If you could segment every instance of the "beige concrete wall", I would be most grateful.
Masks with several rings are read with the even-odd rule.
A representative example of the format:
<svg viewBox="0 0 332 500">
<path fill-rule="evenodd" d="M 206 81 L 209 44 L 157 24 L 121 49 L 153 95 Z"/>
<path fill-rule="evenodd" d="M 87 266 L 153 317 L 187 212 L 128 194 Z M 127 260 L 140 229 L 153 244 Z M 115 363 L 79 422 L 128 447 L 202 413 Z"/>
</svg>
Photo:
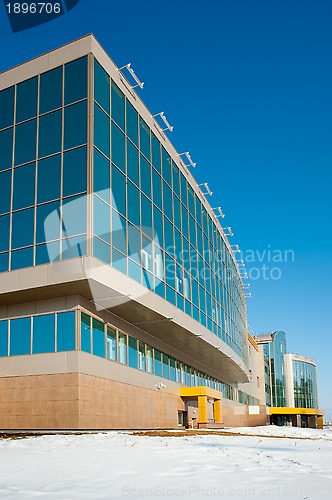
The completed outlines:
<svg viewBox="0 0 332 500">
<path fill-rule="evenodd" d="M 153 390 L 126 384 L 80 373 L 8 377 L 0 377 L 0 429 L 5 430 L 54 429 L 126 429 L 177 428 L 177 412 L 184 409 L 184 404 L 179 396 L 161 391 Z"/>
<path fill-rule="evenodd" d="M 258 426 L 265 426 L 267 423 L 266 406 L 260 406 L 256 408 L 259 409 L 259 414 L 249 414 L 249 407 L 229 400 L 222 400 L 222 420 L 226 428 L 227 427 L 235 427 Z"/>
</svg>

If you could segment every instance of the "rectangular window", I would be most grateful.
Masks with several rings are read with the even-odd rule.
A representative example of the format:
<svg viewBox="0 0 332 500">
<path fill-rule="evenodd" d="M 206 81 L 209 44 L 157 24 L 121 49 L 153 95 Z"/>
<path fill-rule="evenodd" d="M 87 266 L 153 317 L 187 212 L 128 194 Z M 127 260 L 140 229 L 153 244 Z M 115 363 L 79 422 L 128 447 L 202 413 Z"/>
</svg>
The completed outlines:
<svg viewBox="0 0 332 500">
<path fill-rule="evenodd" d="M 119 332 L 118 335 L 118 361 L 123 364 L 127 364 L 127 336 L 121 332 Z"/>
<path fill-rule="evenodd" d="M 55 314 L 48 314 L 50 315 L 37 316 L 32 318 L 33 324 L 32 351 L 32 354 L 46 353 L 50 353 L 55 351 Z"/>
<path fill-rule="evenodd" d="M 62 135 L 62 111 L 56 111 L 40 117 L 39 122 L 39 131 L 38 154 L 39 158 L 47 156 L 61 151 Z"/>
<path fill-rule="evenodd" d="M 14 121 L 14 98 L 15 90 L 14 86 L 4 90 L 0 92 L 0 107 L 1 111 L 0 116 L 0 130 L 7 127 L 13 125 Z"/>
<path fill-rule="evenodd" d="M 110 207 L 96 196 L 94 196 L 94 212 L 93 210 L 94 218 L 94 234 L 109 244 L 111 242 L 110 227 Z"/>
<path fill-rule="evenodd" d="M 5 215 L 0 217 L 0 252 L 7 251 L 9 250 L 9 238 L 10 220 L 9 215 Z"/>
<path fill-rule="evenodd" d="M 77 197 L 68 198 L 62 206 L 62 237 L 68 237 L 85 233 L 86 231 L 86 205 L 87 201 L 86 196 L 75 196 Z"/>
<path fill-rule="evenodd" d="M 37 189 L 37 203 L 42 203 L 60 198 L 60 185 L 61 163 L 61 155 L 56 155 L 49 158 L 47 158 L 38 162 Z"/>
<path fill-rule="evenodd" d="M 111 100 L 112 114 L 112 118 L 122 130 L 124 130 L 125 104 L 125 99 L 124 95 L 115 83 L 112 80 L 111 89 Z"/>
<path fill-rule="evenodd" d="M 151 346 L 146 345 L 146 371 L 150 373 L 153 373 L 153 350 Z"/>
<path fill-rule="evenodd" d="M 22 355 L 26 355 L 30 354 L 31 318 L 22 318 L 18 319 L 10 320 L 10 356 Z"/>
<path fill-rule="evenodd" d="M 161 377 L 163 376 L 162 359 L 162 354 L 159 350 L 155 349 L 154 350 L 154 372 L 157 376 Z"/>
<path fill-rule="evenodd" d="M 108 203 L 110 203 L 110 164 L 109 160 L 96 149 L 94 149 L 94 154 L 93 177 L 93 189 L 96 194 L 101 198 Z"/>
<path fill-rule="evenodd" d="M 128 224 L 128 248 L 127 253 L 128 257 L 138 263 L 140 262 L 141 244 L 141 235 L 140 231 L 130 224 Z"/>
<path fill-rule="evenodd" d="M 105 358 L 105 338 L 104 323 L 93 318 L 92 320 L 93 334 L 92 340 L 93 354 L 101 357 Z"/>
<path fill-rule="evenodd" d="M 90 353 L 91 351 L 91 317 L 83 313 L 81 313 L 81 349 L 82 351 Z"/>
<path fill-rule="evenodd" d="M 127 152 L 126 150 L 127 158 L 127 175 L 130 180 L 138 186 L 139 184 L 139 155 L 138 151 L 135 147 L 131 142 L 127 140 L 126 145 L 127 143 Z"/>
<path fill-rule="evenodd" d="M 36 119 L 34 119 L 17 126 L 15 132 L 15 165 L 18 165 L 32 161 L 36 158 Z"/>
<path fill-rule="evenodd" d="M 35 202 L 35 179 L 36 163 L 31 163 L 22 167 L 14 169 L 13 199 L 13 210 L 17 210 L 31 206 L 33 206 Z"/>
<path fill-rule="evenodd" d="M 2 171 L 11 168 L 12 164 L 13 137 L 13 128 L 11 128 L 0 132 L 0 149 L 1 153 L 0 160 L 0 171 Z M 1 117 L 1 112 L 0 115 Z"/>
<path fill-rule="evenodd" d="M 126 216 L 126 179 L 122 172 L 119 171 L 116 167 L 112 166 L 112 206 L 119 212 L 123 215 Z"/>
<path fill-rule="evenodd" d="M 82 147 L 69 151 L 65 152 L 63 156 L 63 197 L 68 196 L 79 193 L 87 191 L 87 152 L 86 147 Z"/>
<path fill-rule="evenodd" d="M 119 168 L 125 173 L 125 137 L 122 131 L 113 123 L 112 124 L 111 142 L 112 146 L 112 162 Z"/>
<path fill-rule="evenodd" d="M 127 240 L 126 235 L 126 220 L 116 212 L 113 209 L 112 216 L 112 246 L 121 252 L 126 253 L 127 246 L 126 243 Z"/>
<path fill-rule="evenodd" d="M 161 171 L 161 156 L 160 143 L 153 133 L 151 134 L 152 138 L 152 163 L 153 165 L 160 174 Z"/>
<path fill-rule="evenodd" d="M 175 381 L 176 381 L 176 375 L 175 364 L 176 362 L 174 358 L 172 357 L 170 357 L 169 360 L 169 368 L 170 380 Z"/>
<path fill-rule="evenodd" d="M 148 126 L 142 118 L 140 118 L 140 150 L 150 162 L 151 155 L 150 154 L 150 130 Z"/>
<path fill-rule="evenodd" d="M 71 311 L 57 314 L 57 328 L 56 332 L 57 340 L 57 352 L 70 351 L 75 350 L 75 340 L 76 336 L 75 333 L 75 312 Z"/>
<path fill-rule="evenodd" d="M 128 204 L 128 218 L 132 223 L 138 227 L 140 226 L 140 212 L 139 208 L 140 198 L 140 193 L 138 189 L 129 180 L 127 183 L 127 199 L 131 201 Z"/>
<path fill-rule="evenodd" d="M 36 116 L 37 114 L 37 105 L 38 83 L 38 77 L 35 77 L 20 83 L 17 86 L 16 103 L 16 123 L 27 120 Z"/>
<path fill-rule="evenodd" d="M 171 186 L 171 159 L 169 155 L 166 150 L 162 147 L 162 175 L 164 180 Z"/>
<path fill-rule="evenodd" d="M 142 191 L 145 195 L 151 199 L 152 198 L 151 193 L 151 166 L 141 154 L 140 157 L 140 186 Z"/>
<path fill-rule="evenodd" d="M 107 359 L 111 360 L 116 361 L 116 330 L 110 327 L 107 327 Z"/>
<path fill-rule="evenodd" d="M 143 371 L 146 371 L 146 358 L 145 349 L 145 345 L 143 342 L 139 341 L 138 342 L 139 350 L 138 348 L 139 363 L 138 368 Z"/>
<path fill-rule="evenodd" d="M 0 357 L 4 357 L 8 356 L 8 321 L 6 320 L 4 321 L 0 321 Z"/>
<path fill-rule="evenodd" d="M 110 120 L 106 113 L 95 103 L 94 110 L 94 143 L 98 149 L 104 153 L 110 159 Z"/>
<path fill-rule="evenodd" d="M 110 115 L 110 77 L 98 62 L 94 59 L 94 98 L 103 109 Z"/>
<path fill-rule="evenodd" d="M 128 354 L 129 366 L 133 368 L 137 368 L 138 366 L 138 360 L 137 343 L 137 339 L 133 338 L 130 336 L 128 336 Z"/>
<path fill-rule="evenodd" d="M 169 356 L 163 353 L 162 355 L 163 371 L 163 377 L 168 379 L 170 378 L 169 373 Z"/>
<path fill-rule="evenodd" d="M 128 100 L 126 100 L 126 133 L 127 135 L 136 146 L 138 146 L 138 113 Z"/>
<path fill-rule="evenodd" d="M 36 226 L 36 243 L 42 243 L 48 241 L 58 240 L 60 237 L 60 201 L 55 201 L 57 202 L 48 203 L 37 207 Z"/>
<path fill-rule="evenodd" d="M 47 72 L 40 75 L 40 114 L 46 113 L 53 110 L 60 108 L 62 104 L 62 67 L 59 67 Z"/>
<path fill-rule="evenodd" d="M 64 117 L 64 149 L 69 149 L 87 143 L 87 102 L 83 101 L 79 103 L 65 108 Z"/>
<path fill-rule="evenodd" d="M 11 187 L 11 178 L 12 174 L 10 170 L 6 172 L 0 173 L 0 214 L 2 214 L 6 213 L 10 211 Z"/>
<path fill-rule="evenodd" d="M 11 270 L 21 269 L 24 268 L 29 267 L 33 265 L 33 247 L 28 247 L 30 248 L 26 248 L 19 250 L 13 251 L 11 254 Z"/>
<path fill-rule="evenodd" d="M 87 97 L 87 56 L 76 60 L 69 63 L 65 65 L 65 92 L 64 99 L 65 105 L 70 104 L 79 100 L 83 99 Z"/>
<path fill-rule="evenodd" d="M 18 248 L 26 246 L 32 245 L 34 240 L 34 208 L 23 210 L 23 211 L 13 213 L 12 218 L 12 248 Z"/>
<path fill-rule="evenodd" d="M 141 228 L 144 233 L 150 238 L 152 238 L 152 203 L 143 195 L 141 195 Z"/>
</svg>

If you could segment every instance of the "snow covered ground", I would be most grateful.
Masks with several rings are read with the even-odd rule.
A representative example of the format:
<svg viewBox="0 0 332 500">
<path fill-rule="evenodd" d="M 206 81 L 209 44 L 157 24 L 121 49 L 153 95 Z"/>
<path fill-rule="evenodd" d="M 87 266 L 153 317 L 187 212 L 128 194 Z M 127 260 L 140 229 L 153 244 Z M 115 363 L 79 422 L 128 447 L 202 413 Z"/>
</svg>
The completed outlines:
<svg viewBox="0 0 332 500">
<path fill-rule="evenodd" d="M 8 439 L 0 440 L 0 499 L 50 499 L 54 500 L 128 498 L 185 498 L 196 499 L 213 498 L 290 499 L 311 500 L 332 499 L 332 430 L 321 431 L 308 429 L 265 427 L 228 429 L 235 432 L 258 434 L 260 436 L 221 436 L 211 433 L 181 437 L 154 437 L 130 435 L 118 432 L 80 435 L 60 435 L 42 436 L 16 440 Z M 268 435 L 288 437 L 277 439 L 263 437 Z"/>
</svg>

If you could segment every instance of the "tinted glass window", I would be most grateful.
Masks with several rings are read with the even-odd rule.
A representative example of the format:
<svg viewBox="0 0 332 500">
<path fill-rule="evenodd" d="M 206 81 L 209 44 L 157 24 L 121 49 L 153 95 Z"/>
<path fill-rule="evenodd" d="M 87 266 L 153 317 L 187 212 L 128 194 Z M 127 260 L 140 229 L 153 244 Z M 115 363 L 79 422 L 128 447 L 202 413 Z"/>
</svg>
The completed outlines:
<svg viewBox="0 0 332 500">
<path fill-rule="evenodd" d="M 61 155 L 56 155 L 38 162 L 38 176 L 37 199 L 37 203 L 41 203 L 52 200 L 60 198 L 60 184 L 61 162 Z"/>
<path fill-rule="evenodd" d="M 75 312 L 66 312 L 64 313 L 57 314 L 57 329 L 56 333 L 57 337 L 57 351 L 68 351 L 75 350 Z"/>
<path fill-rule="evenodd" d="M 21 319 L 10 320 L 10 356 L 30 354 L 30 326 L 31 322 L 30 318 L 19 318 Z"/>
<path fill-rule="evenodd" d="M 128 363 L 130 367 L 134 368 L 138 368 L 138 363 L 137 344 L 137 340 L 129 335 L 128 340 Z"/>
<path fill-rule="evenodd" d="M 105 111 L 109 114 L 110 112 L 110 77 L 95 59 L 94 64 L 94 70 L 95 74 L 94 79 L 94 98 Z"/>
<path fill-rule="evenodd" d="M 142 118 L 140 118 L 140 149 L 143 154 L 150 160 L 150 129 Z"/>
<path fill-rule="evenodd" d="M 10 207 L 11 187 L 11 178 L 12 174 L 11 170 L 6 172 L 0 173 L 0 214 L 2 214 L 10 211 Z"/>
<path fill-rule="evenodd" d="M 104 323 L 101 322 L 95 319 L 92 319 L 93 333 L 92 341 L 93 353 L 94 354 L 101 357 L 105 357 L 105 342 Z"/>
<path fill-rule="evenodd" d="M 39 316 L 33 318 L 33 326 L 32 349 L 33 354 L 53 352 L 55 351 L 55 317 L 53 313 L 49 315 Z"/>
<path fill-rule="evenodd" d="M 107 327 L 107 359 L 116 360 L 116 332 L 113 328 Z"/>
<path fill-rule="evenodd" d="M 126 178 L 118 169 L 113 166 L 112 171 L 112 185 L 113 205 L 121 214 L 126 215 Z"/>
<path fill-rule="evenodd" d="M 16 106 L 16 123 L 35 117 L 37 114 L 37 104 L 38 82 L 38 77 L 33 78 L 28 80 L 17 85 Z"/>
<path fill-rule="evenodd" d="M 2 253 L 4 254 L 0 254 L 0 272 L 5 272 L 9 270 L 9 262 L 8 257 L 9 259 L 9 254 L 7 253 Z"/>
<path fill-rule="evenodd" d="M 124 173 L 125 170 L 125 142 L 124 135 L 116 125 L 112 122 L 112 162 L 118 166 Z"/>
<path fill-rule="evenodd" d="M 36 243 L 43 243 L 41 242 L 56 240 L 60 238 L 60 204 L 57 200 L 56 202 L 48 203 L 37 207 L 36 226 Z"/>
<path fill-rule="evenodd" d="M 110 243 L 110 207 L 96 196 L 94 196 L 94 234 L 106 242 Z"/>
<path fill-rule="evenodd" d="M 0 357 L 8 356 L 8 321 L 0 321 Z"/>
<path fill-rule="evenodd" d="M 22 211 L 13 213 L 12 220 L 12 248 L 18 248 L 34 244 L 33 243 L 34 235 L 34 209 L 28 209 Z"/>
<path fill-rule="evenodd" d="M 64 148 L 67 149 L 87 143 L 87 105 L 86 100 L 82 102 L 65 108 L 65 125 Z"/>
<path fill-rule="evenodd" d="M 62 67 L 60 67 L 45 73 L 41 74 L 40 79 L 40 106 L 39 113 L 42 114 L 48 112 L 61 107 L 62 103 Z"/>
<path fill-rule="evenodd" d="M 14 179 L 13 202 L 13 210 L 19 209 L 34 205 L 35 195 L 35 173 L 36 167 L 34 162 L 25 166 L 18 168 L 14 169 Z"/>
<path fill-rule="evenodd" d="M 20 250 L 16 250 L 11 253 L 11 268 L 12 270 L 24 268 L 29 267 L 33 265 L 33 247 L 28 247 L 30 248 L 25 248 Z"/>
<path fill-rule="evenodd" d="M 82 312 L 81 317 L 81 350 L 90 353 L 91 349 L 91 334 L 90 317 Z"/>
<path fill-rule="evenodd" d="M 138 114 L 134 107 L 132 106 L 128 100 L 126 100 L 126 131 L 127 135 L 134 143 L 134 144 L 138 146 Z"/>
<path fill-rule="evenodd" d="M 9 215 L 5 215 L 0 217 L 0 252 L 7 251 L 9 248 L 9 224 L 10 220 L 9 219 Z"/>
<path fill-rule="evenodd" d="M 36 265 L 40 265 L 45 264 L 59 260 L 60 252 L 60 244 L 59 240 L 54 242 L 50 242 L 46 244 L 43 244 L 36 246 Z"/>
<path fill-rule="evenodd" d="M 93 254 L 94 256 L 109 265 L 111 261 L 110 256 L 110 248 L 108 244 L 96 237 L 94 237 L 93 242 Z"/>
<path fill-rule="evenodd" d="M 116 212 L 113 209 L 112 216 L 112 245 L 119 250 L 124 253 L 126 253 L 126 220 Z"/>
<path fill-rule="evenodd" d="M 63 196 L 66 196 L 86 191 L 87 187 L 87 157 L 86 148 L 84 147 L 65 152 L 63 158 Z"/>
<path fill-rule="evenodd" d="M 14 86 L 4 90 L 0 92 L 0 129 L 5 128 L 13 124 L 14 120 Z"/>
<path fill-rule="evenodd" d="M 127 174 L 129 179 L 137 185 L 139 185 L 139 156 L 138 151 L 134 145 L 129 141 L 127 139 Z"/>
<path fill-rule="evenodd" d="M 129 181 L 127 184 L 127 192 L 128 200 L 131 200 L 128 204 L 128 219 L 134 224 L 139 227 L 140 225 L 140 193 L 138 189 Z"/>
<path fill-rule="evenodd" d="M 62 134 L 62 111 L 56 111 L 40 117 L 39 124 L 39 142 L 38 147 L 39 153 L 39 157 L 47 156 L 60 151 L 61 150 Z"/>
<path fill-rule="evenodd" d="M 111 98 L 112 114 L 112 119 L 120 126 L 123 131 L 124 129 L 124 110 L 125 100 L 124 95 L 113 81 L 112 82 Z"/>
<path fill-rule="evenodd" d="M 64 100 L 66 105 L 85 98 L 87 97 L 87 57 L 79 59 L 65 65 L 65 95 Z"/>
<path fill-rule="evenodd" d="M 15 165 L 30 162 L 36 158 L 36 120 L 32 120 L 16 127 L 15 148 Z"/>
<path fill-rule="evenodd" d="M 69 259 L 81 257 L 86 255 L 86 235 L 75 237 L 62 240 L 62 259 Z"/>
<path fill-rule="evenodd" d="M 76 197 L 70 198 L 63 204 L 62 209 L 62 233 L 63 237 L 78 235 L 86 232 L 86 196 Z"/>
<path fill-rule="evenodd" d="M 11 168 L 12 164 L 12 160 L 13 138 L 13 129 L 11 128 L 0 133 L 0 149 L 1 153 L 0 158 L 0 171 L 7 170 L 5 169 Z"/>
<path fill-rule="evenodd" d="M 145 158 L 141 155 L 140 156 L 140 171 L 141 189 L 145 195 L 151 198 L 151 167 L 150 165 Z"/>
<path fill-rule="evenodd" d="M 110 120 L 108 116 L 100 109 L 100 107 L 95 104 L 94 111 L 94 143 L 98 148 L 101 151 L 108 157 L 110 157 Z"/>
<path fill-rule="evenodd" d="M 160 144 L 159 140 L 152 134 L 152 162 L 155 168 L 160 172 L 161 172 L 161 161 Z"/>
<path fill-rule="evenodd" d="M 94 171 L 93 169 L 94 186 L 93 188 L 95 193 L 96 193 L 107 202 L 110 203 L 110 162 L 100 153 L 94 148 Z"/>
</svg>

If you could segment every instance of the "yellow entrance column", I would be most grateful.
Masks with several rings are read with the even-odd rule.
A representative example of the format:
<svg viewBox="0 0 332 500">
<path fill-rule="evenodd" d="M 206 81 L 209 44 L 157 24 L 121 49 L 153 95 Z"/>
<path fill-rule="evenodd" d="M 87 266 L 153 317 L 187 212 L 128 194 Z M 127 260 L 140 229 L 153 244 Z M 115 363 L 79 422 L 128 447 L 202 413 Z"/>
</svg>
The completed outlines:
<svg viewBox="0 0 332 500">
<path fill-rule="evenodd" d="M 207 396 L 205 395 L 199 395 L 198 398 L 198 423 L 207 423 Z"/>
<path fill-rule="evenodd" d="M 222 423 L 222 408 L 221 401 L 220 399 L 214 401 L 214 419 L 215 423 Z"/>
</svg>

